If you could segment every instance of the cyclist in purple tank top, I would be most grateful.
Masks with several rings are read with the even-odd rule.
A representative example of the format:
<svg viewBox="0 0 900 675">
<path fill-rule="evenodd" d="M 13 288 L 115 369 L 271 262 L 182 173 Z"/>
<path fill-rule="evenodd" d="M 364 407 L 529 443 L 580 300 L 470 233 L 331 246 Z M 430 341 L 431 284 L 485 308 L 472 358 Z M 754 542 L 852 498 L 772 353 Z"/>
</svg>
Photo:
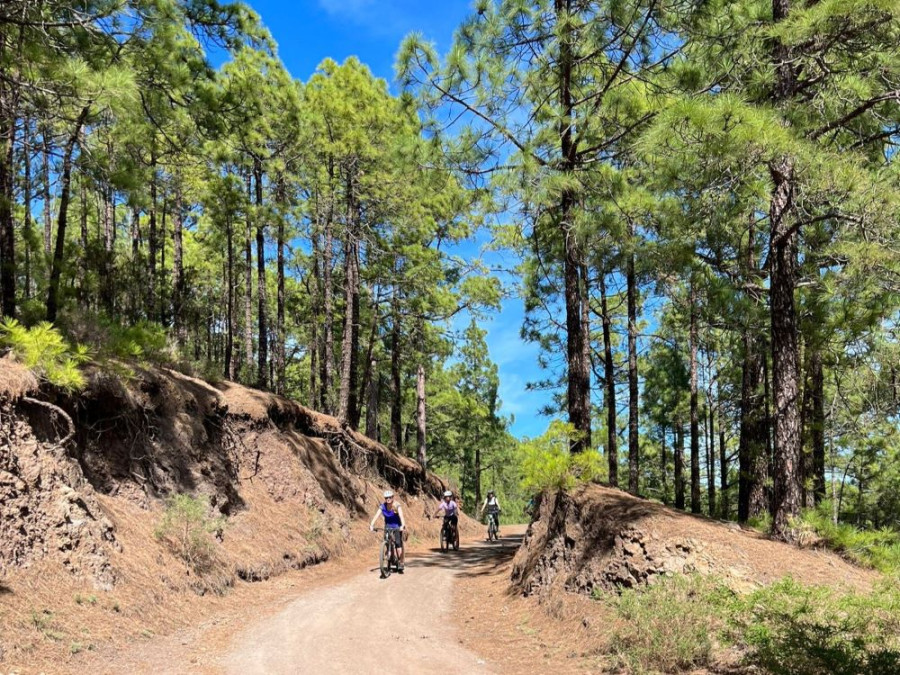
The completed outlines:
<svg viewBox="0 0 900 675">
<path fill-rule="evenodd" d="M 384 494 L 384 500 L 379 506 L 370 523 L 370 530 L 373 530 L 376 522 L 380 515 L 384 518 L 385 529 L 392 530 L 392 534 L 397 551 L 399 562 L 399 566 L 398 573 L 403 573 L 404 567 L 403 533 L 405 526 L 402 507 L 394 502 L 394 495 L 392 491 L 386 491 Z"/>
</svg>

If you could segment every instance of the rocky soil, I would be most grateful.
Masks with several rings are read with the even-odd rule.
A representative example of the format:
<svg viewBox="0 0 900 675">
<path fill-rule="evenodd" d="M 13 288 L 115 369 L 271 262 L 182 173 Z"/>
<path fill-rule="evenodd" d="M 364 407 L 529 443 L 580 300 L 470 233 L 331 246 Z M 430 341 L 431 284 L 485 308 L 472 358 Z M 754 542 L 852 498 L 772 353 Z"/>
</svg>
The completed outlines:
<svg viewBox="0 0 900 675">
<path fill-rule="evenodd" d="M 551 593 L 557 589 L 589 595 L 595 590 L 616 590 L 651 583 L 666 574 L 694 572 L 718 576 L 736 591 L 747 591 L 789 575 L 804 583 L 849 587 L 867 591 L 878 577 L 877 573 L 854 566 L 833 553 L 822 550 L 799 550 L 732 523 L 687 514 L 618 490 L 596 486 L 587 486 L 572 493 L 544 494 L 540 501 L 537 514 L 513 563 L 511 577 L 514 588 L 527 595 Z"/>
</svg>

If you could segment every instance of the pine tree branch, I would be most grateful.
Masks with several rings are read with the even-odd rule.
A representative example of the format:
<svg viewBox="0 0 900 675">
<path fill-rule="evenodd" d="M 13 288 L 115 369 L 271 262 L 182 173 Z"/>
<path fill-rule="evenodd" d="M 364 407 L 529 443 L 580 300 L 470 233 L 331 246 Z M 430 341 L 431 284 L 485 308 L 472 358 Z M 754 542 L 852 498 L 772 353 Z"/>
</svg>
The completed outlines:
<svg viewBox="0 0 900 675">
<path fill-rule="evenodd" d="M 825 134 L 844 125 L 863 114 L 870 109 L 879 103 L 893 100 L 900 101 L 900 88 L 872 98 L 862 103 L 856 108 L 840 118 L 820 127 L 808 135 L 809 139 L 816 139 Z"/>
</svg>

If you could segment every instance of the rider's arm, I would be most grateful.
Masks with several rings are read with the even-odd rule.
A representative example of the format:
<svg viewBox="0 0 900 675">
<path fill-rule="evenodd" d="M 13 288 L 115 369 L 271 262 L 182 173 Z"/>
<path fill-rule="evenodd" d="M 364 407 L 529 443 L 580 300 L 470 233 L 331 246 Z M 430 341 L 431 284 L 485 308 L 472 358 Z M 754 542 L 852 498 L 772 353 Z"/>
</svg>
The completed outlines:
<svg viewBox="0 0 900 675">
<path fill-rule="evenodd" d="M 399 517 L 400 523 L 400 529 L 403 530 L 405 529 L 405 520 L 401 506 L 397 505 L 397 512 Z"/>
<path fill-rule="evenodd" d="M 378 517 L 381 513 L 380 507 L 379 507 L 372 519 L 370 523 L 370 530 L 374 529 L 375 522 L 377 521 Z"/>
<path fill-rule="evenodd" d="M 436 517 L 440 515 L 440 512 L 445 510 L 445 504 L 443 501 L 439 503 L 439 506 L 437 510 L 434 515 Z"/>
</svg>

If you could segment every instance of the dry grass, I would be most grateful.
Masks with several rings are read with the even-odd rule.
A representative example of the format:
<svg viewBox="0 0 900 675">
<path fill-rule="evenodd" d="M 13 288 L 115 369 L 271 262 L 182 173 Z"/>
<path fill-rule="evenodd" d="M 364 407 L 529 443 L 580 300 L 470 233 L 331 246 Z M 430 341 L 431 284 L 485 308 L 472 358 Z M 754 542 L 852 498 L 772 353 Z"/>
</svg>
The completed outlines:
<svg viewBox="0 0 900 675">
<path fill-rule="evenodd" d="M 8 355 L 0 359 L 0 398 L 14 401 L 37 390 L 39 385 L 37 378 L 29 369 L 17 362 Z"/>
</svg>

